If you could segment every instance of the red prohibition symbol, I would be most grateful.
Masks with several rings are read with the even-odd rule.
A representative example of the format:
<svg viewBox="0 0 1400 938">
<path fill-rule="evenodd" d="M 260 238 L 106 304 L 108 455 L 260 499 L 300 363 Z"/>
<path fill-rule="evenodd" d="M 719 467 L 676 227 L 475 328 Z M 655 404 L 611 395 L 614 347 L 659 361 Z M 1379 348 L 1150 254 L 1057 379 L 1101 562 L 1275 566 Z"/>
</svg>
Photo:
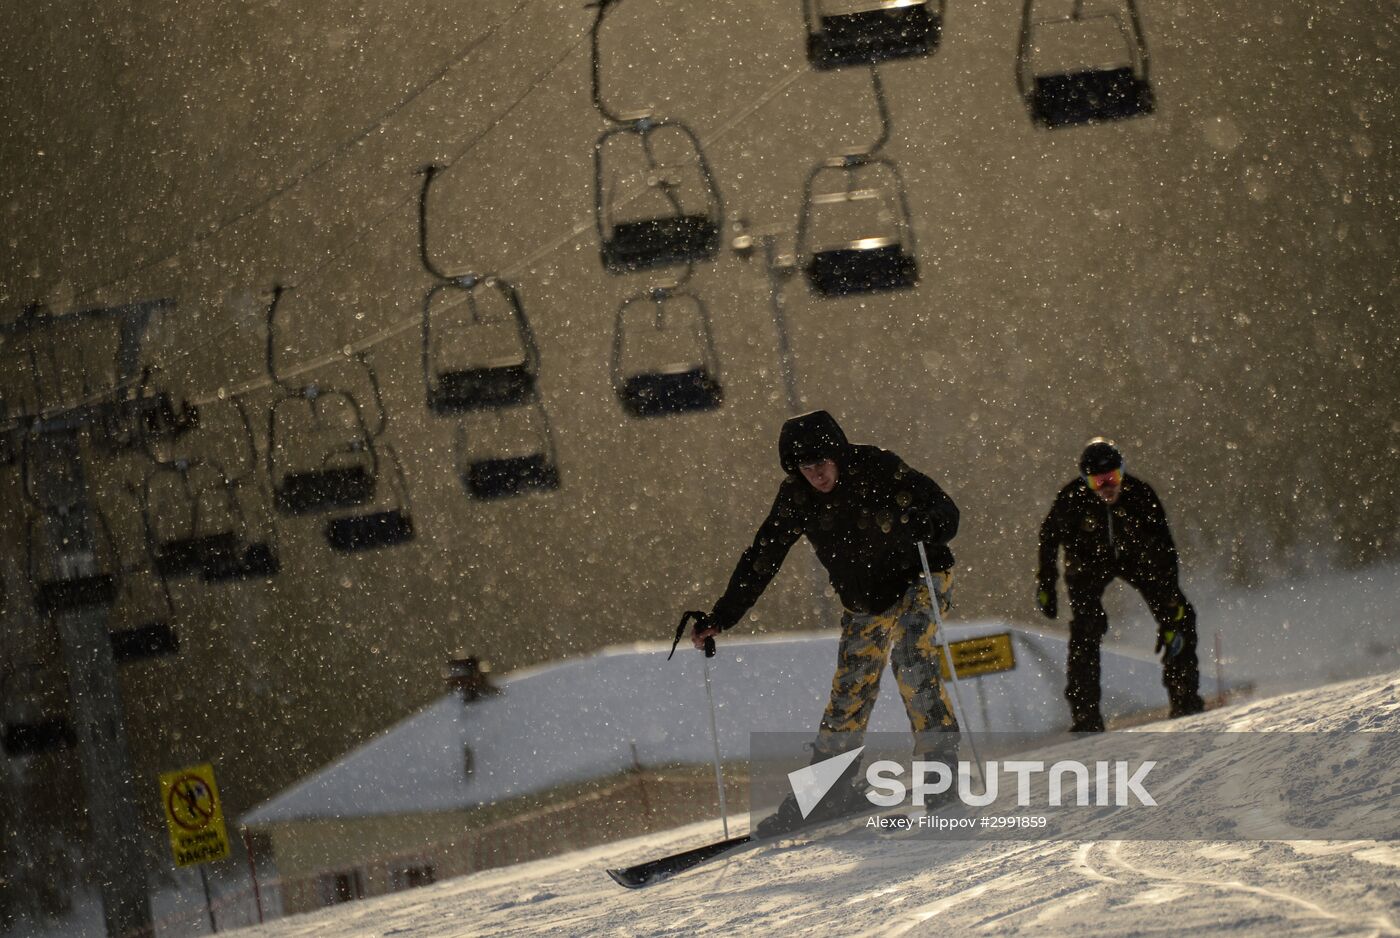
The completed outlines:
<svg viewBox="0 0 1400 938">
<path fill-rule="evenodd" d="M 209 824 L 215 812 L 215 805 L 212 789 L 205 780 L 196 775 L 187 775 L 181 777 L 172 785 L 167 798 L 167 804 L 170 816 L 179 826 L 187 830 L 196 831 L 201 830 Z"/>
</svg>

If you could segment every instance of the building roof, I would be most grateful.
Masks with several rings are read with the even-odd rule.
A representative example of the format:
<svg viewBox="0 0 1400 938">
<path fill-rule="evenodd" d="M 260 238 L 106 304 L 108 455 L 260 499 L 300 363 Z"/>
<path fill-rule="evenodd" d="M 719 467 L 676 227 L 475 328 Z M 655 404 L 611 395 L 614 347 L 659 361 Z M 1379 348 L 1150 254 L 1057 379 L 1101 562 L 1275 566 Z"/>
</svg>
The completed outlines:
<svg viewBox="0 0 1400 938">
<path fill-rule="evenodd" d="M 252 810 L 241 821 L 251 826 L 301 819 L 358 817 L 460 810 L 544 791 L 563 784 L 611 776 L 638 765 L 703 764 L 712 760 L 705 657 L 685 645 L 667 662 L 668 644 L 607 647 L 595 654 L 516 672 L 499 682 L 500 692 L 467 703 L 450 693 Z M 836 631 L 753 638 L 725 638 L 708 667 L 721 753 L 726 761 L 747 758 L 750 732 L 814 732 L 823 713 L 836 657 Z M 1041 734 L 1066 729 L 1067 716 L 1062 696 L 1065 634 L 992 621 L 944 626 L 951 641 L 1008 632 L 1016 661 L 1015 669 L 960 681 L 964 728 Z M 1155 657 L 1105 646 L 1103 656 L 1104 712 L 1109 718 L 1165 704 Z M 888 680 L 871 719 L 871 731 L 908 732 L 900 696 Z M 469 747 L 472 771 L 465 771 Z"/>
</svg>

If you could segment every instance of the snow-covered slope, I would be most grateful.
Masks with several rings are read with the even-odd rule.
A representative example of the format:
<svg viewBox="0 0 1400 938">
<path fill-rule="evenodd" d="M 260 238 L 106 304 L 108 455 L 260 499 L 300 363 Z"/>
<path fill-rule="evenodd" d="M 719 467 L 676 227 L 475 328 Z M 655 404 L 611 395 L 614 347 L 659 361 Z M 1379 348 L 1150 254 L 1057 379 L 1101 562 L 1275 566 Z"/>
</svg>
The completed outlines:
<svg viewBox="0 0 1400 938">
<path fill-rule="evenodd" d="M 253 934 L 281 938 L 308 936 L 451 938 L 498 935 L 844 934 L 1205 934 L 1400 934 L 1400 847 L 1392 841 L 1143 842 L 1110 841 L 993 843 L 941 842 L 917 838 L 820 840 L 798 847 L 766 846 L 640 892 L 621 890 L 602 871 L 714 838 L 717 824 L 703 825 L 441 883 L 434 886 L 270 923 Z M 1238 705 L 1153 729 L 1239 731 L 1400 731 L 1400 672 Z"/>
</svg>

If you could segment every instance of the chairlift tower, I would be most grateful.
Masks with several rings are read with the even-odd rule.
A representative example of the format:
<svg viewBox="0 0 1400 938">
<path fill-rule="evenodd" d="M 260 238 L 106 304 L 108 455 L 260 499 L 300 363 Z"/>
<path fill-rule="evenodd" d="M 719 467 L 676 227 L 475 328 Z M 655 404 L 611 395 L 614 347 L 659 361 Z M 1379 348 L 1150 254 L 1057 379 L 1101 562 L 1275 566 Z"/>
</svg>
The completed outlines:
<svg viewBox="0 0 1400 938">
<path fill-rule="evenodd" d="M 28 347 L 35 385 L 34 412 L 15 415 L 24 432 L 26 490 L 39 504 L 47 557 L 36 558 L 69 582 L 95 574 L 98 539 L 84 471 L 82 439 L 85 433 L 101 443 L 148 423 L 155 399 L 129 393 L 137 381 L 140 344 L 150 317 L 173 306 L 170 301 L 151 301 L 119 307 L 88 310 L 56 316 L 40 316 L 34 307 L 15 322 L 0 326 L 0 332 Z M 69 689 L 69 702 L 86 802 L 93 866 L 101 896 L 106 934 L 114 937 L 154 933 L 134 774 L 128 745 L 106 600 L 57 603 L 47 614 L 55 626 Z M 106 388 L 88 388 L 86 373 L 76 402 L 66 393 L 45 394 L 36 353 L 40 346 L 57 347 L 66 328 L 80 329 L 93 325 L 110 328 L 112 358 Z"/>
</svg>

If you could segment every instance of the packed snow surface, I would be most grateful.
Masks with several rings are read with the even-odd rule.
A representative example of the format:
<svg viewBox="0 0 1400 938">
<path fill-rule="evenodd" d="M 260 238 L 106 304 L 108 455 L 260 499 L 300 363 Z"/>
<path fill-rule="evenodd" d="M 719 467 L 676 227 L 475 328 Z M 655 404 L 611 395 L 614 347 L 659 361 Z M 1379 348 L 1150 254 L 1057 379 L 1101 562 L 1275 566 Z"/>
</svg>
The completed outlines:
<svg viewBox="0 0 1400 938">
<path fill-rule="evenodd" d="M 798 846 L 773 844 L 718 861 L 644 890 L 626 891 L 609 880 L 604 868 L 626 865 L 715 839 L 720 833 L 717 821 L 444 882 L 432 886 L 271 922 L 248 933 L 277 938 L 330 935 L 353 938 L 555 935 L 856 935 L 1067 934 L 1400 935 L 1400 843 L 1369 841 L 1128 841 L 948 842 L 909 836 L 815 840 Z M 1150 729 L 1240 731 L 1400 731 L 1400 672 L 1237 705 Z"/>
</svg>

